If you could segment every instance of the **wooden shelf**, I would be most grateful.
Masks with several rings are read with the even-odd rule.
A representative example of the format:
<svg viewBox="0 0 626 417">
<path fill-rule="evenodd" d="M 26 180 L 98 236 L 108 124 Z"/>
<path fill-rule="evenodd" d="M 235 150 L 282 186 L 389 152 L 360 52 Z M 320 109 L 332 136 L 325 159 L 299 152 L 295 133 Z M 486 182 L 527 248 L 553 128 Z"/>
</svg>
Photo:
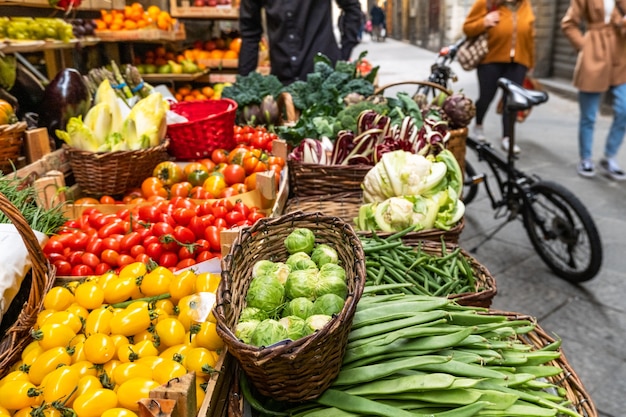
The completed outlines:
<svg viewBox="0 0 626 417">
<path fill-rule="evenodd" d="M 93 37 L 88 38 L 71 40 L 70 42 L 65 42 L 54 40 L 28 40 L 20 41 L 7 39 L 7 40 L 0 41 L 0 50 L 4 53 L 11 53 L 15 52 L 22 53 L 39 52 L 43 51 L 67 49 L 72 49 L 78 46 L 90 46 L 95 45 L 100 42 L 100 39 Z"/>
<path fill-rule="evenodd" d="M 230 5 L 226 6 L 206 7 L 197 7 L 191 6 L 189 0 L 183 0 L 179 6 L 177 0 L 170 0 L 170 13 L 172 17 L 181 18 L 213 19 L 234 20 L 239 19 L 239 9 Z"/>
<path fill-rule="evenodd" d="M 77 10 L 89 10 L 112 9 L 123 9 L 125 5 L 125 0 L 83 0 L 81 5 Z M 52 8 L 47 0 L 0 0 L 0 5 L 33 7 L 46 8 Z"/>
</svg>

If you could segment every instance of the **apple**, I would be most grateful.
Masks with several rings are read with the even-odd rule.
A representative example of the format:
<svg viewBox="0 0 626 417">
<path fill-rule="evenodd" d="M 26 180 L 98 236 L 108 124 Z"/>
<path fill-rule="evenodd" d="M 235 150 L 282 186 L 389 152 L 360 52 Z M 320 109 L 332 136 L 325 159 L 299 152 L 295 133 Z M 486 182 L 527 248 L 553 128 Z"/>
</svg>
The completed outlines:
<svg viewBox="0 0 626 417">
<path fill-rule="evenodd" d="M 216 49 L 216 45 L 215 41 L 211 39 L 212 40 L 207 40 L 204 44 L 204 50 L 209 51 L 209 52 L 214 50 Z"/>
<path fill-rule="evenodd" d="M 204 5 L 204 0 L 194 0 L 193 5 L 196 7 L 203 7 Z"/>
<path fill-rule="evenodd" d="M 207 6 L 212 7 L 218 6 L 216 5 L 218 4 L 217 0 L 207 0 Z"/>
</svg>

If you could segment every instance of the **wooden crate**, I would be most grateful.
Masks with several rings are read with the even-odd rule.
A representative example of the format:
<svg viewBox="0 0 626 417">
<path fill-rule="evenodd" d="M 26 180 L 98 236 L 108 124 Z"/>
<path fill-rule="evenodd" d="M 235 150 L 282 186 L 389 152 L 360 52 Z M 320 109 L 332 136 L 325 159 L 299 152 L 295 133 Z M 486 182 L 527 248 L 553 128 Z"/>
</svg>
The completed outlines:
<svg viewBox="0 0 626 417">
<path fill-rule="evenodd" d="M 238 19 L 239 15 L 239 8 L 233 5 L 210 7 L 196 7 L 192 6 L 190 1 L 186 0 L 170 0 L 170 13 L 172 17 L 189 18 L 223 19 Z"/>
</svg>

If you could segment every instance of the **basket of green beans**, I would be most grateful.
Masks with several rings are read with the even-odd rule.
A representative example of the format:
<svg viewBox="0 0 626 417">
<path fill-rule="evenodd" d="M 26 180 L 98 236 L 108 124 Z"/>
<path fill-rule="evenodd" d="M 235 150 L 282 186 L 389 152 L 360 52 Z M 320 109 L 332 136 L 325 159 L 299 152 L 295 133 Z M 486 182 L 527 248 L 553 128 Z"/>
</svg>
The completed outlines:
<svg viewBox="0 0 626 417">
<path fill-rule="evenodd" d="M 487 268 L 459 246 L 451 243 L 424 240 L 408 242 L 404 240 L 403 232 L 392 235 L 381 236 L 374 234 L 369 237 L 361 236 L 366 263 L 366 286 L 375 286 L 383 284 L 394 284 L 385 290 L 386 293 L 399 293 L 448 297 L 463 305 L 489 308 L 497 291 L 496 281 Z"/>
<path fill-rule="evenodd" d="M 244 401 L 254 410 L 252 416 L 326 417 L 331 416 L 367 416 L 412 417 L 418 416 L 465 417 L 479 416 L 572 417 L 597 417 L 598 413 L 592 400 L 561 350 L 561 341 L 548 335 L 532 316 L 457 305 L 453 300 L 441 297 L 380 293 L 382 286 L 375 289 L 366 287 L 357 307 L 340 373 L 327 390 L 318 399 L 297 404 L 279 403 L 262 396 L 241 377 L 240 386 Z"/>
</svg>

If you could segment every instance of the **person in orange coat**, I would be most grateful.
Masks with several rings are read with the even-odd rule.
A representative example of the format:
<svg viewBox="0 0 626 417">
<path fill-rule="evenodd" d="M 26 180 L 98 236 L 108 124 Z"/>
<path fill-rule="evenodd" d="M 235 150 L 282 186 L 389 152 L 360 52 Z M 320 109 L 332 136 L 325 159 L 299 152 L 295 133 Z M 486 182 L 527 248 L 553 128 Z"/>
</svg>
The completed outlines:
<svg viewBox="0 0 626 417">
<path fill-rule="evenodd" d="M 487 30 L 488 36 L 488 46 L 489 52 L 477 68 L 477 74 L 479 85 L 479 96 L 476 102 L 476 112 L 473 136 L 479 140 L 485 140 L 483 122 L 488 109 L 497 92 L 497 80 L 501 77 L 505 77 L 521 85 L 526 75 L 534 69 L 535 57 L 535 17 L 529 0 L 476 0 L 467 16 L 463 26 L 463 32 L 468 37 L 476 37 Z M 504 118 L 503 123 L 502 148 L 508 152 L 509 138 L 505 135 L 509 130 L 509 121 Z M 519 147 L 515 144 L 514 151 L 519 153 Z"/>
<path fill-rule="evenodd" d="M 561 22 L 561 29 L 578 53 L 573 82 L 579 91 L 578 97 L 580 113 L 578 134 L 580 161 L 577 168 L 579 175 L 592 178 L 596 173 L 592 157 L 592 148 L 595 122 L 601 99 L 602 93 L 609 91 L 612 95 L 613 119 L 604 147 L 604 157 L 600 161 L 600 166 L 607 176 L 615 180 L 626 180 L 626 173 L 622 170 L 614 159 L 623 141 L 626 130 L 626 0 L 571 0 L 570 6 Z M 581 29 L 583 22 L 586 29 L 584 35 Z"/>
</svg>

